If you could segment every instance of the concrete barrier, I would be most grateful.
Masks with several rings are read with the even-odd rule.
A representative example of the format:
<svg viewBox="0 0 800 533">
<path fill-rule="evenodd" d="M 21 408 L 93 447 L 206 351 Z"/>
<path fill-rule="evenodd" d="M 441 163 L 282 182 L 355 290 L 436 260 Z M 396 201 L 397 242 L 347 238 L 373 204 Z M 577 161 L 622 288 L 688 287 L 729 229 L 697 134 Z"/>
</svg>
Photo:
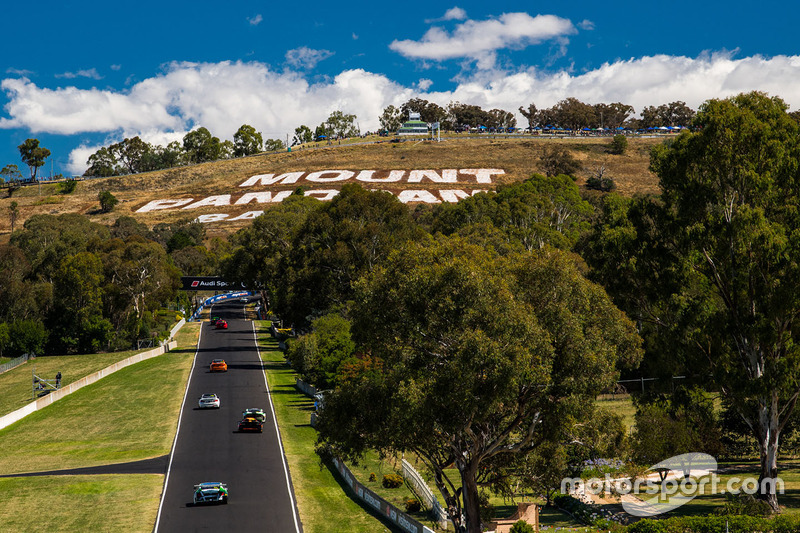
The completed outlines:
<svg viewBox="0 0 800 533">
<path fill-rule="evenodd" d="M 82 378 L 50 393 L 38 399 L 15 411 L 0 417 L 0 430 L 20 420 L 26 416 L 76 391 L 85 386 L 95 382 L 121 369 L 131 365 L 163 354 L 177 347 L 177 342 L 173 341 L 151 350 L 134 355 L 90 375 Z"/>
</svg>

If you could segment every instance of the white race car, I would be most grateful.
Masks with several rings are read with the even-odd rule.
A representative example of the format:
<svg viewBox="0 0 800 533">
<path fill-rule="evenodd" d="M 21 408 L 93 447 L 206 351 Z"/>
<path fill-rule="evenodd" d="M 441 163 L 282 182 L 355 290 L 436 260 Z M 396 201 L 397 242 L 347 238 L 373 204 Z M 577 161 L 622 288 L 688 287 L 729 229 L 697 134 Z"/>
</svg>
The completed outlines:
<svg viewBox="0 0 800 533">
<path fill-rule="evenodd" d="M 203 394 L 198 401 L 198 405 L 200 409 L 209 408 L 220 408 L 221 403 L 219 397 L 215 394 Z"/>
</svg>

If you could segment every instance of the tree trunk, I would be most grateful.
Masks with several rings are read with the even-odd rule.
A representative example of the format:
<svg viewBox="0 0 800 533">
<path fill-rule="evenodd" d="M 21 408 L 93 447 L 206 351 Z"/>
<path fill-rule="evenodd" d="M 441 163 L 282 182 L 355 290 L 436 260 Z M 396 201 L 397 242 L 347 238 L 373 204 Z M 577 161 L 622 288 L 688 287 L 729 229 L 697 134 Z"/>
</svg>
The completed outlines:
<svg viewBox="0 0 800 533">
<path fill-rule="evenodd" d="M 477 472 L 477 467 L 470 462 L 461 470 L 464 510 L 466 517 L 466 533 L 481 533 L 480 506 L 478 488 L 476 480 Z"/>
<path fill-rule="evenodd" d="M 771 399 L 759 405 L 758 420 L 756 427 L 757 441 L 759 446 L 761 467 L 759 479 L 759 484 L 757 498 L 769 504 L 773 512 L 780 512 L 777 496 L 777 480 L 778 476 L 777 461 L 779 449 L 779 441 L 780 433 L 778 411 L 778 397 L 773 393 Z"/>
</svg>

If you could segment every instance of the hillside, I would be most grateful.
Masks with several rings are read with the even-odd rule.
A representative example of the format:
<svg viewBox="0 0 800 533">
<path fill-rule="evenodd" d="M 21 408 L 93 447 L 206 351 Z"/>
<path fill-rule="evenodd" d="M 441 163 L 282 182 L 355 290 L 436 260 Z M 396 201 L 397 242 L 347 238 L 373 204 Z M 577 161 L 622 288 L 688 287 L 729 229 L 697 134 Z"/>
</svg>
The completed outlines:
<svg viewBox="0 0 800 533">
<path fill-rule="evenodd" d="M 620 194 L 657 193 L 657 178 L 648 171 L 649 151 L 656 144 L 663 142 L 663 138 L 631 138 L 625 155 L 608 154 L 609 138 L 548 139 L 544 138 L 446 138 L 440 143 L 405 141 L 347 145 L 319 145 L 287 152 L 214 162 L 143 174 L 81 181 L 71 195 L 60 195 L 55 184 L 27 187 L 17 190 L 11 199 L 3 191 L 0 203 L 0 242 L 7 241 L 10 231 L 9 207 L 12 201 L 18 202 L 18 226 L 34 214 L 80 213 L 97 222 L 112 224 L 120 215 L 130 215 L 149 225 L 205 215 L 209 235 L 226 235 L 249 223 L 249 218 L 270 205 L 267 201 L 277 201 L 299 186 L 322 199 L 345 183 L 351 182 L 400 194 L 406 188 L 420 192 L 405 194 L 405 201 L 442 201 L 493 188 L 499 184 L 520 181 L 541 170 L 540 156 L 545 147 L 557 143 L 566 146 L 583 165 L 578 182 L 581 186 L 599 167 L 604 166 L 606 175 L 614 178 Z M 100 213 L 97 195 L 106 189 L 118 197 L 119 203 L 112 213 Z M 488 178 L 457 169 L 489 169 L 497 171 Z M 247 180 L 258 175 L 268 175 L 266 180 Z M 432 170 L 436 172 L 413 174 L 412 170 Z M 149 202 L 168 199 L 155 207 Z M 318 171 L 352 171 L 342 174 Z"/>
</svg>

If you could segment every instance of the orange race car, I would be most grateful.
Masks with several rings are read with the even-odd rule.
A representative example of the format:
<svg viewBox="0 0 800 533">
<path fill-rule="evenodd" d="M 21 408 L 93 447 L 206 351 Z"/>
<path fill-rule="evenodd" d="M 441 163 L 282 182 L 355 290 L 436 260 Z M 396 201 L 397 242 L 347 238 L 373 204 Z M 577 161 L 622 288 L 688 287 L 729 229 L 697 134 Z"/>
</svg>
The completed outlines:
<svg viewBox="0 0 800 533">
<path fill-rule="evenodd" d="M 210 372 L 227 372 L 228 369 L 227 364 L 224 359 L 212 359 L 210 366 Z"/>
</svg>

